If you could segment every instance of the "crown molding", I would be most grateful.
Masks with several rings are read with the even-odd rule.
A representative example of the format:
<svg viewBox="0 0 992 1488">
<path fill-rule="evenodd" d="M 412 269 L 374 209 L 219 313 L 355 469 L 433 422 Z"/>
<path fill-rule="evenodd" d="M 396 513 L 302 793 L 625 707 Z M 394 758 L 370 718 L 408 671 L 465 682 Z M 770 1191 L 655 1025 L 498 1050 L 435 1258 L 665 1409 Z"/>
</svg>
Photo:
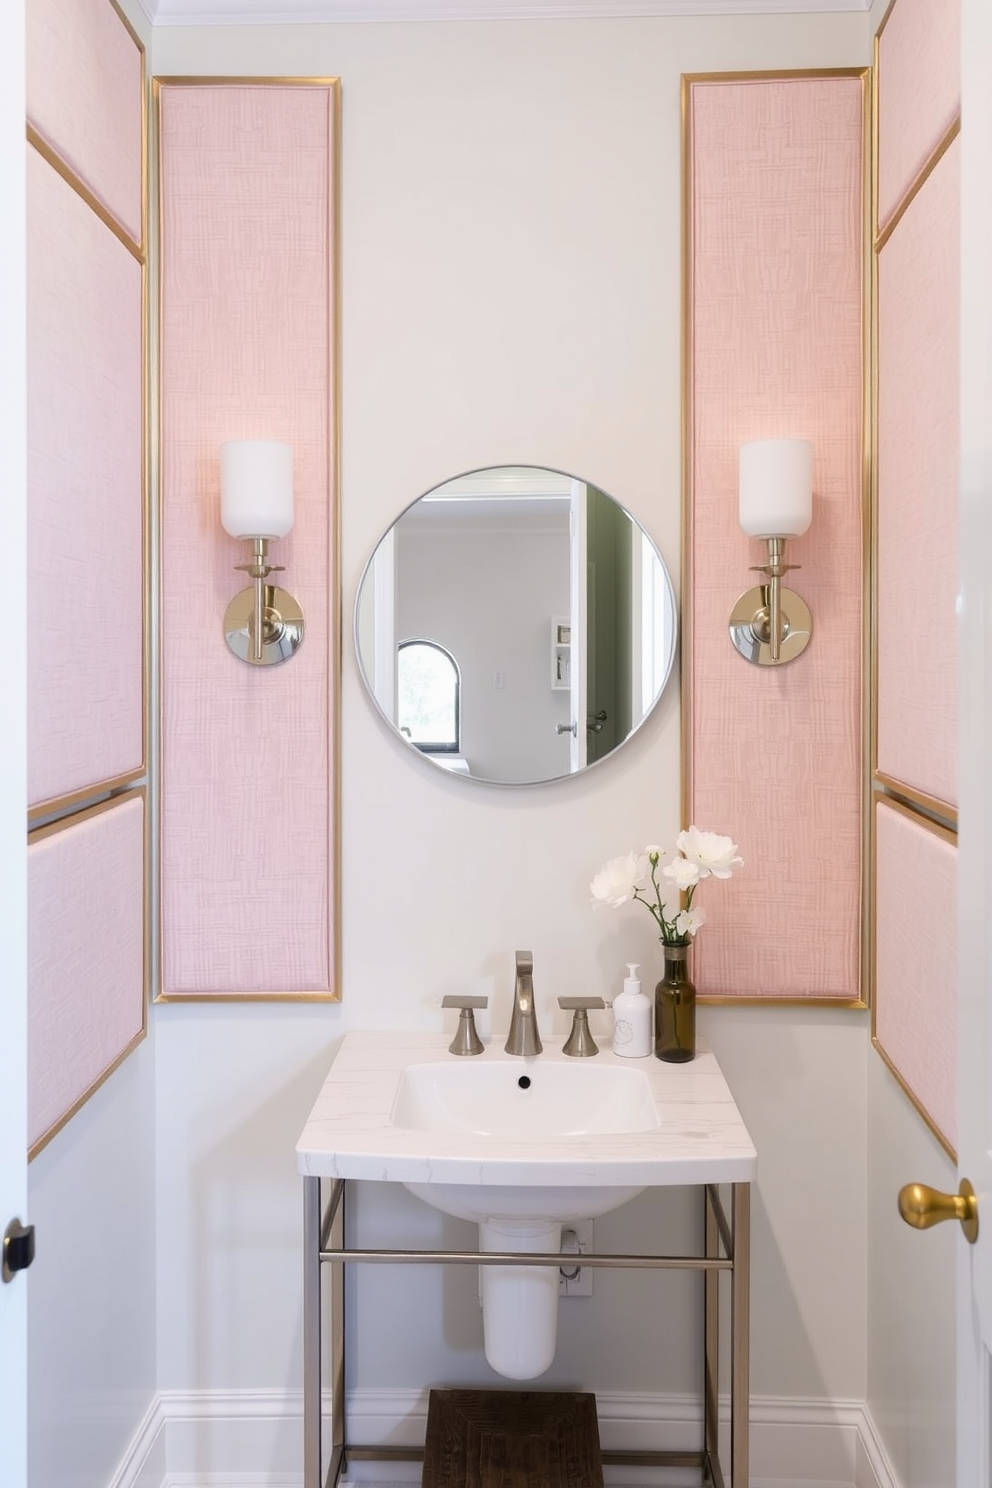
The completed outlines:
<svg viewBox="0 0 992 1488">
<path fill-rule="evenodd" d="M 416 22 L 420 21 L 590 19 L 646 18 L 651 17 L 868 12 L 871 0 L 138 0 L 150 21 L 156 26 L 272 25 Z"/>
</svg>

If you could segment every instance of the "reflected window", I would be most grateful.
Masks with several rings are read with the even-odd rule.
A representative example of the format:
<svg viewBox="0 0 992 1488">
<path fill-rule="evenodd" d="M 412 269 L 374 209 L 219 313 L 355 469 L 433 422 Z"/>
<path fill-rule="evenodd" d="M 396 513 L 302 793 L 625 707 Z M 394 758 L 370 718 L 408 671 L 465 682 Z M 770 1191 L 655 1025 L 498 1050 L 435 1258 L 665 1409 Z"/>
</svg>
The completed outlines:
<svg viewBox="0 0 992 1488">
<path fill-rule="evenodd" d="M 460 676 L 455 657 L 438 643 L 426 640 L 412 640 L 399 644 L 398 655 L 397 719 L 399 730 L 421 750 L 428 753 L 458 753 L 460 746 Z"/>
</svg>

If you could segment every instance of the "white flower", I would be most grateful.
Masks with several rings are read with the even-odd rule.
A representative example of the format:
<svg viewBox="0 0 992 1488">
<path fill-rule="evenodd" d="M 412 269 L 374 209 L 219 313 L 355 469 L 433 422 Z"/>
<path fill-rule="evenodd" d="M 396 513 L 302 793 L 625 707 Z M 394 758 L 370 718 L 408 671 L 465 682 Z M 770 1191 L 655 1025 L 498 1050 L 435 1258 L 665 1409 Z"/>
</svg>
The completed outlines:
<svg viewBox="0 0 992 1488">
<path fill-rule="evenodd" d="M 705 923 L 706 915 L 704 910 L 700 908 L 692 908 L 680 911 L 676 916 L 674 922 L 675 929 L 679 936 L 694 936 L 700 927 Z"/>
<path fill-rule="evenodd" d="M 688 860 L 697 866 L 699 880 L 711 875 L 722 880 L 731 877 L 733 869 L 743 865 L 743 860 L 736 856 L 737 846 L 730 837 L 700 830 L 693 825 L 688 830 L 680 833 L 678 839 L 678 847 Z"/>
<path fill-rule="evenodd" d="M 619 907 L 633 899 L 637 889 L 645 884 L 647 873 L 647 861 L 644 856 L 631 852 L 625 856 L 612 859 L 595 876 L 590 885 L 594 906 L 606 904 L 612 907 Z"/>
<path fill-rule="evenodd" d="M 742 861 L 736 854 L 736 845 L 729 837 L 691 827 L 678 837 L 679 854 L 662 865 L 665 849 L 651 843 L 640 854 L 633 852 L 608 862 L 593 879 L 590 886 L 593 906 L 608 905 L 616 908 L 633 901 L 643 904 L 651 916 L 664 944 L 683 942 L 694 935 L 705 922 L 705 912 L 694 906 L 694 897 L 701 882 L 708 877 L 729 878 Z"/>
<path fill-rule="evenodd" d="M 700 881 L 701 871 L 697 862 L 684 857 L 676 857 L 673 861 L 665 865 L 662 869 L 663 876 L 671 880 L 680 891 L 685 891 L 693 887 Z"/>
</svg>

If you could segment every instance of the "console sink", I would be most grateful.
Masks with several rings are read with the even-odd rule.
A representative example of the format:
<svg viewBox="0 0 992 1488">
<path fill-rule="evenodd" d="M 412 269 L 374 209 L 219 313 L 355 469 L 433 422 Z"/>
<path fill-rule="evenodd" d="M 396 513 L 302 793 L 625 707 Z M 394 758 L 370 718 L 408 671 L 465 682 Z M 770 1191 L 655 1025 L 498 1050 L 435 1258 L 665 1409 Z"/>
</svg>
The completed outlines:
<svg viewBox="0 0 992 1488">
<path fill-rule="evenodd" d="M 565 1057 L 560 1043 L 548 1040 L 537 1058 L 508 1057 L 498 1045 L 472 1057 L 452 1056 L 441 1034 L 351 1033 L 345 1037 L 297 1146 L 298 1169 L 307 1176 L 399 1182 L 434 1208 L 478 1224 L 481 1252 L 557 1254 L 562 1224 L 606 1214 L 652 1185 L 751 1182 L 756 1166 L 756 1152 L 712 1053 L 702 1052 L 691 1063 L 671 1065 L 650 1057 L 631 1062 L 603 1049 L 592 1061 Z M 558 1293 L 557 1271 L 549 1266 L 498 1263 L 481 1268 L 485 1357 L 505 1378 L 532 1379 L 545 1372 L 554 1358 Z"/>
<path fill-rule="evenodd" d="M 562 1054 L 561 1040 L 546 1039 L 543 1053 L 535 1058 L 508 1057 L 496 1040 L 480 1055 L 460 1058 L 447 1053 L 448 1036 L 437 1033 L 351 1032 L 345 1036 L 297 1144 L 297 1169 L 304 1175 L 434 1185 L 561 1187 L 678 1185 L 753 1181 L 756 1168 L 755 1149 L 713 1053 L 703 1050 L 689 1064 L 669 1064 L 651 1057 L 629 1061 L 603 1048 L 594 1059 L 578 1061 Z"/>
<path fill-rule="evenodd" d="M 477 1066 L 474 1058 L 410 1065 L 402 1071 L 390 1117 L 395 1126 L 418 1131 L 452 1131 L 484 1137 L 563 1138 L 596 1134 L 649 1131 L 659 1127 L 660 1121 L 647 1075 L 640 1069 L 583 1060 L 551 1062 L 535 1059 L 522 1068 L 520 1059 L 507 1056 Z"/>
</svg>

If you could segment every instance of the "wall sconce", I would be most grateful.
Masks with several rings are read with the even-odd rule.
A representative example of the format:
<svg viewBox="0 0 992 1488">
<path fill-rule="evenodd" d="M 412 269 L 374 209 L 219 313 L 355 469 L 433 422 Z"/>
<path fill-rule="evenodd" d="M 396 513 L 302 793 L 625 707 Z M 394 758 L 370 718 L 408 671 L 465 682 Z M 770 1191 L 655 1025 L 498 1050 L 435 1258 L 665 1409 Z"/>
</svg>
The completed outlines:
<svg viewBox="0 0 992 1488">
<path fill-rule="evenodd" d="M 225 638 L 232 653 L 253 666 L 270 666 L 291 658 L 303 640 L 304 616 L 299 604 L 287 591 L 265 582 L 271 572 L 283 571 L 282 566 L 268 563 L 268 541 L 285 536 L 293 526 L 293 461 L 291 445 L 261 440 L 235 440 L 221 444 L 221 523 L 230 536 L 252 543 L 251 561 L 235 566 L 251 575 L 253 586 L 240 592 L 228 605 L 224 619 Z"/>
<path fill-rule="evenodd" d="M 768 541 L 768 564 L 753 566 L 768 580 L 740 596 L 728 622 L 733 645 L 746 660 L 758 666 L 774 666 L 793 660 L 805 650 L 812 633 L 811 613 L 802 598 L 779 582 L 794 565 L 784 562 L 785 540 L 805 534 L 812 518 L 812 445 L 800 438 L 751 441 L 739 447 L 739 521 L 748 536 Z"/>
</svg>

